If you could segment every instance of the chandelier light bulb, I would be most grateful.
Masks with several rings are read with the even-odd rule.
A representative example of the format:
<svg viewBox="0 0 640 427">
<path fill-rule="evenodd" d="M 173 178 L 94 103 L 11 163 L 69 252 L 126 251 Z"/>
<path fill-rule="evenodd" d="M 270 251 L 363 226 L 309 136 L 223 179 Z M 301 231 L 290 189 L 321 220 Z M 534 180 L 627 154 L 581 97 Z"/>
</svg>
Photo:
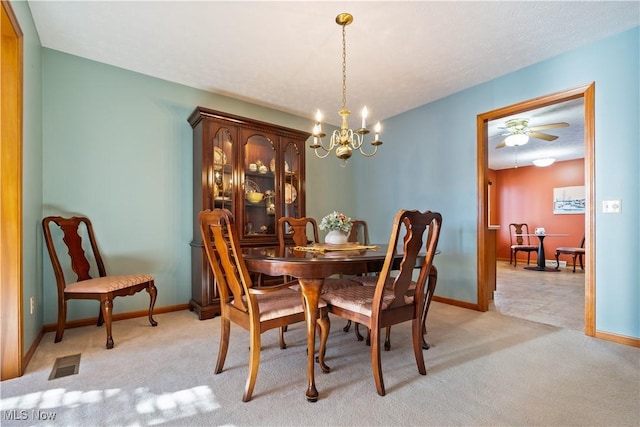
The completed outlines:
<svg viewBox="0 0 640 427">
<path fill-rule="evenodd" d="M 364 129 L 366 129 L 366 120 L 368 113 L 367 107 L 365 105 L 364 108 L 362 110 L 362 124 L 361 128 Z"/>
<path fill-rule="evenodd" d="M 375 139 L 374 141 L 379 141 L 379 135 L 381 131 L 381 126 L 380 122 L 377 122 L 375 126 L 374 125 Z"/>
</svg>

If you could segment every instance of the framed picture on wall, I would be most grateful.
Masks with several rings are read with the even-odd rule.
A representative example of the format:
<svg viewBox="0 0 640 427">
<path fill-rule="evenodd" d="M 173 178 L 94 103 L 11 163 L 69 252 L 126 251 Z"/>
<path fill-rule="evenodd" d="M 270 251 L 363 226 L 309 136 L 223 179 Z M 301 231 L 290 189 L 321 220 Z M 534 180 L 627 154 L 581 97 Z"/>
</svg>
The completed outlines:
<svg viewBox="0 0 640 427">
<path fill-rule="evenodd" d="M 553 214 L 585 214 L 585 186 L 571 186 L 569 187 L 561 187 L 553 189 Z"/>
</svg>

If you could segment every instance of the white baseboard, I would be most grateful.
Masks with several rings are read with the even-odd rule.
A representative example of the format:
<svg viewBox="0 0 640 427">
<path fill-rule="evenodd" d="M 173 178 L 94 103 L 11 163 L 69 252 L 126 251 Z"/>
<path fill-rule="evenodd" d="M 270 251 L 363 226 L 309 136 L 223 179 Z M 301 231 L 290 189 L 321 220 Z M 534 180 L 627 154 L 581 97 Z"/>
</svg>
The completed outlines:
<svg viewBox="0 0 640 427">
<path fill-rule="evenodd" d="M 545 265 L 548 267 L 556 267 L 557 264 L 555 260 L 545 260 Z M 566 267 L 567 263 L 566 261 L 559 261 L 560 267 Z"/>
</svg>

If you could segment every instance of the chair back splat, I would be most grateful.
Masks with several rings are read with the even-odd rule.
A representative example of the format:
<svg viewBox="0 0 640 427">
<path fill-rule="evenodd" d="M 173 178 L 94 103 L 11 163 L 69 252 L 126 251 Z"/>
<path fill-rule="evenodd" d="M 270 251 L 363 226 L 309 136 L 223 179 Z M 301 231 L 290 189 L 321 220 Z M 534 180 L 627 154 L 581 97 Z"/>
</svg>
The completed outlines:
<svg viewBox="0 0 640 427">
<path fill-rule="evenodd" d="M 428 211 L 402 210 L 395 217 L 385 260 L 375 286 L 364 286 L 340 289 L 326 293 L 322 296 L 329 304 L 330 312 L 346 319 L 367 326 L 371 334 L 371 357 L 373 374 L 378 394 L 385 395 L 385 391 L 381 368 L 380 345 L 380 330 L 389 326 L 407 321 L 412 321 L 412 345 L 419 373 L 426 376 L 422 347 L 422 315 L 426 302 L 431 297 L 425 293 L 425 284 L 429 276 L 436 251 L 443 218 L 440 213 Z M 417 281 L 412 280 L 414 269 L 420 266 Z M 402 254 L 399 264 L 395 258 L 400 249 Z M 398 271 L 396 276 L 391 275 L 391 271 Z"/>
<path fill-rule="evenodd" d="M 356 242 L 365 245 L 369 245 L 369 241 L 368 226 L 365 220 L 353 220 L 351 229 L 348 236 L 348 242 Z"/>
<path fill-rule="evenodd" d="M 302 298 L 298 291 L 290 289 L 291 283 L 266 286 L 255 286 L 246 267 L 232 213 L 224 208 L 199 212 L 200 228 L 208 261 L 214 274 L 221 298 L 221 321 L 220 330 L 221 336 L 218 356 L 214 373 L 219 374 L 223 370 L 230 339 L 231 321 L 250 332 L 249 370 L 242 401 L 251 401 L 258 371 L 261 345 L 261 334 L 269 329 L 285 327 L 290 324 L 306 321 Z M 318 360 L 323 371 L 328 373 L 329 369 L 324 362 L 324 356 L 330 325 L 326 304 L 322 299 L 319 303 L 319 312 L 320 344 Z M 284 343 L 281 338 L 280 347 L 285 348 Z"/>
<path fill-rule="evenodd" d="M 107 335 L 106 349 L 112 349 L 114 345 L 111 331 L 113 299 L 118 296 L 132 295 L 142 290 L 146 290 L 150 296 L 150 302 L 148 314 L 149 321 L 152 326 L 158 325 L 152 316 L 157 294 L 153 276 L 144 274 L 122 275 L 107 275 L 90 220 L 85 217 L 76 217 L 66 218 L 58 216 L 51 216 L 43 219 L 42 224 L 46 244 L 56 279 L 58 300 L 58 317 L 55 342 L 61 342 L 66 324 L 67 301 L 71 299 L 92 299 L 100 301 L 100 308 L 98 316 L 97 325 L 105 324 Z M 66 246 L 72 271 L 77 275 L 77 280 L 71 283 L 67 283 L 52 229 L 56 224 L 62 232 L 62 241 Z M 91 254 L 87 257 L 81 235 L 81 229 L 87 233 Z M 98 272 L 98 277 L 94 278 L 90 275 L 91 267 L 91 259 L 95 260 L 95 266 Z"/>
<path fill-rule="evenodd" d="M 291 238 L 295 246 L 305 246 L 309 243 L 319 243 L 319 235 L 317 222 L 314 218 L 308 217 L 299 218 L 289 217 L 281 217 L 278 221 L 278 230 L 279 244 L 281 249 L 286 245 L 289 238 Z M 312 241 L 309 237 L 309 231 L 314 239 Z"/>
</svg>

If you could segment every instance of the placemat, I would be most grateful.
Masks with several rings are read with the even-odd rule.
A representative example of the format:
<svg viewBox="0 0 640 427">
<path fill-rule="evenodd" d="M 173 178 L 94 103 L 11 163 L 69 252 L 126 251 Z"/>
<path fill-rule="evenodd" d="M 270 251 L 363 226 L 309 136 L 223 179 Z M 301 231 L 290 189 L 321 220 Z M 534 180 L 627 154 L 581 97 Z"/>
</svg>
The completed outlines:
<svg viewBox="0 0 640 427">
<path fill-rule="evenodd" d="M 366 250 L 370 249 L 375 250 L 379 249 L 381 247 L 374 245 L 363 245 L 355 243 L 350 243 L 346 244 L 313 244 L 309 246 L 295 246 L 293 250 L 308 252 L 315 252 L 322 253 L 330 251 L 339 251 Z"/>
</svg>

